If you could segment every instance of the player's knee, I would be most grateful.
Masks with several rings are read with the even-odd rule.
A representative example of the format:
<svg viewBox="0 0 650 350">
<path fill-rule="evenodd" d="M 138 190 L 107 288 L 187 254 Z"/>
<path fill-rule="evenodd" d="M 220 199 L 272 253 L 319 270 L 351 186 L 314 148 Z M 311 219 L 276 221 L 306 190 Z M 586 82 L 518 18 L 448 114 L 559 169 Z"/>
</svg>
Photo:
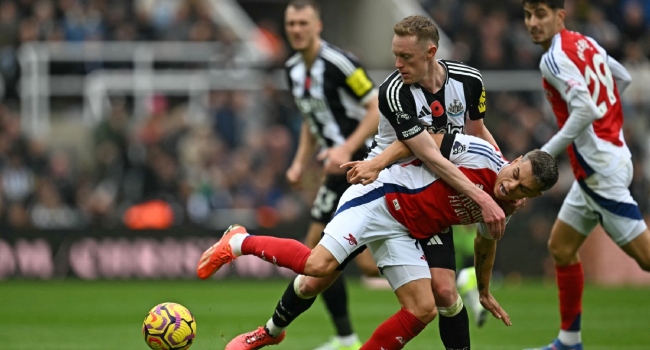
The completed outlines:
<svg viewBox="0 0 650 350">
<path fill-rule="evenodd" d="M 445 279 L 444 281 L 440 281 L 432 282 L 432 289 L 435 299 L 437 305 L 442 307 L 446 307 L 452 305 L 457 301 L 458 295 L 457 289 L 454 281 L 448 281 Z"/>
<path fill-rule="evenodd" d="M 445 307 L 439 306 L 438 309 L 438 313 L 443 317 L 453 317 L 459 314 L 462 310 L 464 306 L 462 298 L 458 295 L 455 302 L 450 306 Z"/>
<path fill-rule="evenodd" d="M 548 250 L 557 265 L 563 266 L 568 265 L 574 260 L 577 259 L 576 254 L 571 248 L 556 242 L 552 240 L 548 240 Z"/>
<path fill-rule="evenodd" d="M 313 278 L 304 276 L 300 279 L 299 288 L 299 293 L 297 294 L 304 296 L 309 297 L 313 297 L 323 292 L 328 288 L 331 283 L 323 279 L 317 278 Z"/>
<path fill-rule="evenodd" d="M 438 313 L 435 302 L 432 298 L 431 300 L 419 302 L 414 309 L 406 309 L 413 314 L 417 319 L 426 324 L 427 324 L 434 320 Z"/>
</svg>

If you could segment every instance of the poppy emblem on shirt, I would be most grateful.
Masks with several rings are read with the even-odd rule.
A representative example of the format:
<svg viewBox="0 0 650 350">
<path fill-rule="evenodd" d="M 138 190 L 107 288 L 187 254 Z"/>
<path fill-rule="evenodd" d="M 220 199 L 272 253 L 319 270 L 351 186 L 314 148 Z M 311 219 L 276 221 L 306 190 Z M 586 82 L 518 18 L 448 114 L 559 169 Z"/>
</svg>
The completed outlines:
<svg viewBox="0 0 650 350">
<path fill-rule="evenodd" d="M 342 237 L 345 239 L 349 242 L 350 245 L 357 245 L 358 243 L 355 237 L 350 233 L 348 237 Z"/>
<path fill-rule="evenodd" d="M 442 104 L 438 101 L 437 100 L 433 102 L 432 102 L 430 106 L 432 113 L 433 116 L 435 117 L 439 117 L 443 115 L 444 111 Z"/>
</svg>

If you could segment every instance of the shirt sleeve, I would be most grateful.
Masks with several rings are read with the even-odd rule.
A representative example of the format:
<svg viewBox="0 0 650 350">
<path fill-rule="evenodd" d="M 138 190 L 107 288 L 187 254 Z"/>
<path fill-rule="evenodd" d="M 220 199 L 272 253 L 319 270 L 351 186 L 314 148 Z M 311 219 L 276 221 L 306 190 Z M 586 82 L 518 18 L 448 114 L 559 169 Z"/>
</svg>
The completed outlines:
<svg viewBox="0 0 650 350">
<path fill-rule="evenodd" d="M 477 78 L 473 79 L 471 84 L 467 84 L 467 95 L 468 111 L 468 115 L 470 120 L 477 120 L 485 118 L 486 104 L 486 92 L 483 83 L 482 79 Z"/>
<path fill-rule="evenodd" d="M 628 71 L 624 66 L 611 56 L 607 56 L 607 63 L 609 67 L 616 82 L 619 94 L 622 94 L 625 90 L 631 83 L 632 79 Z"/>
<path fill-rule="evenodd" d="M 563 100 L 567 102 L 567 106 L 570 114 L 565 124 L 541 149 L 555 157 L 578 137 L 589 125 L 602 116 L 592 99 L 585 80 L 580 71 L 570 59 L 564 55 L 555 51 L 549 51 L 543 55 L 540 66 L 542 74 L 547 81 L 560 93 Z"/>
<path fill-rule="evenodd" d="M 396 77 L 392 79 L 387 79 L 385 83 L 380 87 L 378 101 L 379 99 L 379 110 L 381 115 L 387 119 L 395 130 L 398 140 L 404 140 L 412 138 L 425 130 L 417 116 L 414 98 L 410 91 L 410 85 L 404 85 L 400 78 Z"/>
<path fill-rule="evenodd" d="M 369 77 L 367 72 L 356 57 L 350 53 L 331 50 L 323 52 L 323 57 L 333 65 L 340 74 L 339 77 L 338 86 L 342 87 L 353 97 L 363 105 L 372 97 L 376 95 L 376 91 L 375 85 Z"/>
</svg>

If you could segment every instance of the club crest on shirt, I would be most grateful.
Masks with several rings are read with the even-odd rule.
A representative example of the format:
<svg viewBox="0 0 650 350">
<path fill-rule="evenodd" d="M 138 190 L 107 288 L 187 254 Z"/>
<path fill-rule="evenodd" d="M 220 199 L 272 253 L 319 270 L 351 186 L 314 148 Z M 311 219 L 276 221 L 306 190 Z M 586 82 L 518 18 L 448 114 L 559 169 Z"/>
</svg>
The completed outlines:
<svg viewBox="0 0 650 350">
<path fill-rule="evenodd" d="M 347 238 L 344 236 L 343 238 L 348 241 L 349 244 L 352 245 L 358 245 L 358 243 L 355 237 L 350 233 Z"/>
<path fill-rule="evenodd" d="M 465 151 L 466 150 L 466 146 L 460 142 L 456 140 L 452 148 L 452 154 L 456 155 L 461 153 Z"/>
<path fill-rule="evenodd" d="M 457 99 L 455 99 L 448 105 L 447 110 L 447 114 L 453 117 L 457 117 L 463 115 L 465 109 L 463 104 Z"/>
</svg>

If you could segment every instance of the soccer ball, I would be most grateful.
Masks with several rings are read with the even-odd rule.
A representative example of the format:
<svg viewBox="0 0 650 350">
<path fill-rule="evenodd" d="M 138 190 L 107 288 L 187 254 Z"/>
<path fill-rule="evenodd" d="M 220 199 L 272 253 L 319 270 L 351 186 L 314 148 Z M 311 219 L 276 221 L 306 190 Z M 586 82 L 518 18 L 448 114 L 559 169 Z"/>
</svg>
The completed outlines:
<svg viewBox="0 0 650 350">
<path fill-rule="evenodd" d="M 144 320 L 142 330 L 146 344 L 153 350 L 184 350 L 189 348 L 193 342 L 196 335 L 196 323 L 194 318 L 188 309 L 177 303 L 166 302 L 158 305 L 151 309 Z"/>
</svg>

